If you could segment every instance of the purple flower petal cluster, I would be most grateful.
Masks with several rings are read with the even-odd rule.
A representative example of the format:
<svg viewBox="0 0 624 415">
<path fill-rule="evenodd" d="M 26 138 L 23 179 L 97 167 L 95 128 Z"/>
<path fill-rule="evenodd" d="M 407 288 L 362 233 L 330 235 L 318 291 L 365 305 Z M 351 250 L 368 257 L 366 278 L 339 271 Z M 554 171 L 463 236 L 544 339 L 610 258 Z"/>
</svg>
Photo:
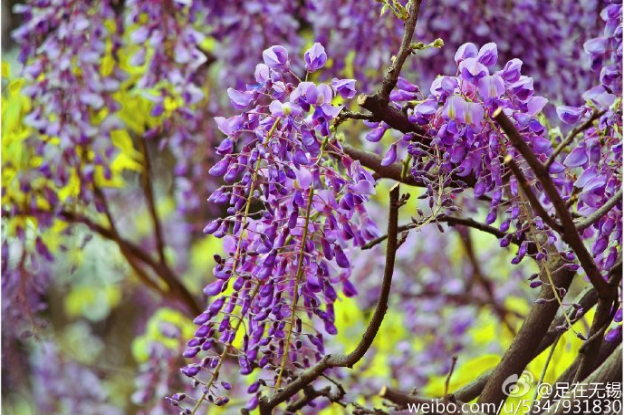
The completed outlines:
<svg viewBox="0 0 624 415">
<path fill-rule="evenodd" d="M 324 334 L 336 335 L 334 304 L 338 296 L 335 286 L 342 284 L 346 293 L 350 291 L 348 279 L 351 267 L 347 251 L 377 236 L 377 229 L 363 205 L 374 192 L 375 180 L 359 163 L 347 157 L 333 137 L 332 124 L 342 107 L 331 104 L 334 97 L 352 86 L 350 81 L 336 80 L 333 84 L 302 82 L 289 71 L 291 65 L 285 49 L 275 45 L 263 52 L 263 61 L 256 68 L 256 83 L 243 90 L 230 89 L 228 93 L 234 107 L 243 110 L 241 114 L 228 118 L 215 118 L 219 128 L 226 136 L 217 149 L 222 158 L 210 170 L 210 175 L 222 177 L 225 184 L 210 196 L 209 201 L 225 207 L 229 216 L 211 221 L 203 231 L 224 240 L 224 255 L 216 255 L 215 281 L 204 288 L 204 293 L 212 298 L 210 305 L 194 322 L 199 326 L 184 355 L 190 359 L 202 351 L 207 355 L 201 364 L 192 364 L 181 370 L 186 376 L 203 380 L 206 400 L 215 400 L 214 388 L 225 355 L 222 349 L 237 356 L 241 374 L 248 375 L 256 366 L 273 375 L 265 382 L 276 387 L 287 381 L 289 371 L 311 365 L 324 355 Z M 250 410 L 257 402 L 257 386 L 249 406 Z M 315 44 L 305 56 L 312 56 L 320 50 Z M 242 344 L 231 350 L 235 341 L 242 333 Z M 316 323 L 322 326 L 321 332 L 315 328 Z"/>
<path fill-rule="evenodd" d="M 89 366 L 81 364 L 60 350 L 58 346 L 48 341 L 44 341 L 37 344 L 31 356 L 31 362 L 33 369 L 31 381 L 35 392 L 33 402 L 39 413 L 78 413 L 88 415 L 122 415 L 124 411 L 111 402 L 112 398 L 102 375 Z M 76 384 L 77 379 L 81 383 L 79 388 Z"/>
<path fill-rule="evenodd" d="M 123 76 L 110 68 L 110 62 L 119 45 L 117 35 L 105 21 L 117 18 L 108 1 L 86 2 L 66 1 L 54 2 L 34 2 L 30 5 L 17 5 L 14 11 L 23 15 L 25 23 L 12 33 L 12 37 L 21 47 L 19 59 L 24 65 L 23 73 L 27 83 L 22 92 L 32 100 L 32 110 L 24 119 L 25 124 L 32 128 L 33 134 L 28 140 L 34 155 L 44 159 L 39 168 L 26 172 L 19 178 L 20 184 L 33 198 L 43 197 L 55 208 L 59 203 L 56 190 L 67 185 L 72 178 L 79 184 L 76 199 L 88 203 L 93 200 L 92 185 L 99 169 L 106 180 L 111 178 L 110 164 L 115 151 L 110 140 L 102 140 L 120 121 L 106 115 L 119 109 L 119 105 L 112 96 L 119 89 Z"/>
<path fill-rule="evenodd" d="M 598 2 L 594 0 L 567 0 L 554 4 L 530 0 L 512 2 L 498 1 L 488 2 L 486 9 L 480 1 L 447 0 L 443 2 L 423 2 L 415 35 L 416 40 L 442 38 L 446 46 L 441 49 L 429 49 L 419 52 L 423 57 L 404 69 L 404 76 L 416 77 L 419 83 L 431 83 L 439 73 L 454 71 L 452 60 L 455 51 L 465 42 L 481 44 L 491 41 L 496 43 L 501 60 L 510 60 L 516 56 L 522 56 L 526 70 L 534 76 L 537 88 L 552 99 L 565 98 L 575 104 L 579 103 L 580 94 L 590 85 L 587 80 L 591 78 L 588 68 L 579 67 L 584 59 L 578 45 L 597 33 L 596 26 Z M 310 23 L 315 32 L 315 38 L 324 43 L 333 55 L 348 56 L 350 50 L 356 51 L 353 63 L 356 78 L 362 82 L 370 78 L 367 74 L 368 69 L 381 70 L 389 64 L 393 52 L 401 42 L 402 26 L 396 17 L 389 13 L 380 18 L 378 9 L 365 2 L 350 0 L 316 0 L 309 2 L 310 14 Z M 337 71 L 346 69 L 349 61 L 339 60 L 334 63 Z M 375 85 L 370 85 L 371 92 Z"/>
<path fill-rule="evenodd" d="M 565 123 L 574 125 L 585 121 L 595 111 L 603 111 L 596 126 L 592 126 L 584 132 L 583 139 L 562 154 L 559 160 L 568 170 L 565 177 L 565 192 L 576 195 L 578 202 L 576 206 L 578 214 L 583 217 L 589 216 L 613 198 L 622 185 L 622 142 L 621 138 L 622 118 L 622 5 L 614 2 L 602 10 L 600 16 L 604 23 L 604 29 L 602 36 L 586 41 L 584 48 L 591 61 L 592 70 L 600 74 L 600 83 L 584 93 L 586 105 L 578 107 L 562 106 L 557 109 L 560 119 Z M 622 209 L 619 202 L 595 223 L 584 231 L 583 237 L 591 241 L 591 252 L 601 270 L 607 271 L 613 266 L 619 257 L 622 238 Z"/>
<path fill-rule="evenodd" d="M 141 70 L 135 81 L 142 94 L 151 103 L 150 116 L 160 120 L 143 133 L 146 138 L 159 139 L 159 148 L 167 146 L 177 159 L 173 170 L 176 183 L 178 209 L 183 213 L 191 213 L 200 210 L 206 186 L 211 189 L 212 182 L 207 184 L 201 178 L 206 168 L 206 158 L 202 157 L 207 151 L 210 156 L 214 156 L 205 146 L 207 136 L 212 144 L 218 135 L 205 120 L 213 108 L 206 108 L 207 92 L 205 87 L 207 67 L 215 59 L 200 47 L 206 38 L 205 30 L 193 26 L 194 19 L 193 4 L 175 1 L 164 2 L 151 0 L 132 0 L 127 3 L 128 12 L 124 16 L 125 31 L 130 35 L 125 37 L 127 49 L 136 50 L 127 63 L 134 71 Z"/>
<path fill-rule="evenodd" d="M 521 74 L 522 61 L 515 59 L 509 61 L 499 70 L 495 69 L 498 55 L 496 45 L 489 43 L 480 48 L 470 43 L 459 48 L 455 56 L 457 76 L 440 76 L 432 83 L 429 96 L 417 104 L 409 113 L 409 118 L 412 122 L 424 126 L 432 140 L 428 143 L 407 134 L 409 143 L 408 151 L 415 162 L 411 174 L 427 183 L 427 193 L 431 198 L 453 182 L 473 183 L 476 198 L 487 196 L 491 201 L 486 223 L 491 224 L 497 220 L 503 197 L 507 193 L 508 201 L 501 229 L 507 232 L 512 221 L 519 221 L 520 215 L 518 187 L 514 177 L 509 178 L 503 160 L 506 154 L 514 154 L 515 150 L 507 142 L 504 134 L 491 118 L 494 111 L 501 109 L 510 117 L 538 157 L 545 160 L 553 150 L 545 127 L 537 120 L 548 100 L 534 93 L 533 79 Z M 525 230 L 526 224 L 517 223 L 519 233 Z M 520 252 L 517 261 L 525 254 Z M 444 182 L 438 179 L 444 177 Z"/>
<path fill-rule="evenodd" d="M 179 371 L 182 360 L 180 353 L 185 348 L 183 337 L 180 332 L 180 328 L 173 324 L 166 322 L 161 322 L 159 329 L 161 335 L 168 340 L 175 340 L 175 347 L 167 347 L 163 343 L 155 341 L 150 342 L 148 346 L 148 360 L 141 364 L 139 368 L 139 373 L 135 380 L 135 390 L 131 397 L 131 402 L 139 407 L 138 415 L 165 414 L 170 411 L 171 406 L 179 406 L 179 402 L 183 401 L 192 390 L 189 385 L 186 389 L 187 393 L 181 392 L 165 399 L 161 398 L 173 390 L 180 390 L 186 385 Z"/>
</svg>

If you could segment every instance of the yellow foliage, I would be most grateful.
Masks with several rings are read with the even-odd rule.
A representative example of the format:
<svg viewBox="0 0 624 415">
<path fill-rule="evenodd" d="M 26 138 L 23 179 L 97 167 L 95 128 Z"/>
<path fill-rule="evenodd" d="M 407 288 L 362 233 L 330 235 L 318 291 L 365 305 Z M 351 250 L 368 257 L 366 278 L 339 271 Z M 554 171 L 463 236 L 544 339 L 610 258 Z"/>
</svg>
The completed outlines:
<svg viewBox="0 0 624 415">
<path fill-rule="evenodd" d="M 147 324 L 145 333 L 134 340 L 132 344 L 132 353 L 137 362 L 146 362 L 149 358 L 149 344 L 153 342 L 158 342 L 171 349 L 177 350 L 179 346 L 179 340 L 170 338 L 163 335 L 160 328 L 161 324 L 166 323 L 173 325 L 179 328 L 181 332 L 181 339 L 187 339 L 192 338 L 196 328 L 190 319 L 180 312 L 170 308 L 160 308 L 151 316 Z"/>
<path fill-rule="evenodd" d="M 94 321 L 98 321 L 102 318 L 106 317 L 111 309 L 118 305 L 121 300 L 122 294 L 120 286 L 111 284 L 103 286 L 85 285 L 74 286 L 70 292 L 66 295 L 64 307 L 67 315 L 72 318 L 85 317 Z"/>
</svg>

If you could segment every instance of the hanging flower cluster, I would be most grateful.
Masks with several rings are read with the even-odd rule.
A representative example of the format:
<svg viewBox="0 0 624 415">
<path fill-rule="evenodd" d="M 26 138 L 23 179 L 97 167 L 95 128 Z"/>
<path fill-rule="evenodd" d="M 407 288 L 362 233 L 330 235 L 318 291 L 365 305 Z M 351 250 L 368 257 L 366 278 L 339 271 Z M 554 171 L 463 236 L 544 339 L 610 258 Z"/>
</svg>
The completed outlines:
<svg viewBox="0 0 624 415">
<path fill-rule="evenodd" d="M 397 157 L 397 145 L 408 142 L 408 154 L 413 158 L 412 176 L 425 183 L 432 207 L 436 199 L 442 206 L 451 206 L 453 194 L 444 190 L 447 186 L 464 188 L 469 183 L 474 190 L 474 197 L 489 199 L 490 207 L 485 223 L 492 224 L 500 218 L 500 230 L 507 233 L 514 224 L 515 230 L 501 239 L 501 246 L 508 246 L 513 238 L 523 238 L 527 232 L 544 233 L 542 246 L 535 246 L 534 237 L 525 238 L 512 262 L 517 263 L 533 248 L 539 261 L 547 256 L 545 245 L 555 243 L 559 238 L 538 215 L 533 223 L 522 210 L 525 204 L 516 178 L 505 165 L 504 160 L 507 155 L 523 160 L 492 117 L 494 112 L 500 109 L 509 117 L 540 162 L 547 164 L 553 181 L 564 200 L 574 201 L 578 215 L 588 215 L 607 202 L 619 190 L 621 179 L 621 139 L 617 136 L 619 104 L 614 93 L 621 87 L 620 81 L 604 74 L 614 72 L 619 78 L 618 65 L 600 66 L 602 84 L 584 94 L 589 103 L 587 107 L 560 107 L 557 112 L 565 123 L 575 124 L 594 107 L 608 110 L 600 120 L 598 128 L 587 129 L 583 143 L 561 157 L 550 159 L 555 150 L 548 130 L 538 118 L 548 100 L 535 94 L 532 79 L 521 74 L 522 61 L 515 59 L 508 62 L 499 70 L 495 70 L 498 54 L 496 45 L 490 42 L 479 49 L 474 44 L 468 43 L 459 48 L 455 56 L 457 75 L 438 77 L 431 86 L 431 94 L 425 99 L 420 99 L 418 88 L 405 80 L 400 80 L 391 98 L 397 108 L 407 105 L 410 120 L 426 129 L 426 137 L 408 134 L 390 146 L 383 163 L 393 163 Z M 593 227 L 600 229 L 591 249 L 603 271 L 608 271 L 617 258 L 616 246 L 621 238 L 619 227 L 620 208 L 615 208 Z M 618 37 L 616 5 L 611 5 L 602 14 L 607 22 L 606 36 L 601 40 L 605 45 L 593 59 L 602 62 L 613 54 L 617 63 Z M 387 127 L 381 123 L 366 136 L 371 141 L 378 140 Z M 539 200 L 549 212 L 554 211 L 550 200 L 542 193 Z M 523 166 L 524 173 L 531 184 L 536 182 L 533 172 Z M 596 235 L 588 229 L 583 236 L 592 240 Z M 591 49 L 595 41 L 591 40 L 585 48 Z M 566 255 L 567 260 L 573 260 L 575 255 Z M 569 268 L 577 269 L 578 265 L 570 263 Z M 602 221 L 607 224 L 602 235 Z M 611 250 L 603 256 L 609 245 Z M 577 173 L 578 166 L 584 169 Z M 621 24 L 619 35 L 621 46 Z"/>
<path fill-rule="evenodd" d="M 119 44 L 116 34 L 106 20 L 115 20 L 115 14 L 108 1 L 82 2 L 68 0 L 57 2 L 38 2 L 31 5 L 17 5 L 15 11 L 24 16 L 25 24 L 11 34 L 21 46 L 19 60 L 24 64 L 24 74 L 28 84 L 22 91 L 32 102 L 32 110 L 24 119 L 25 124 L 32 129 L 33 134 L 28 139 L 34 154 L 43 159 L 38 168 L 25 172 L 17 179 L 24 190 L 31 198 L 31 207 L 36 208 L 38 196 L 44 199 L 52 206 L 58 205 L 56 190 L 64 187 L 72 181 L 77 188 L 74 198 L 87 203 L 93 200 L 92 184 L 98 174 L 109 181 L 112 175 L 110 166 L 114 149 L 109 140 L 100 140 L 120 123 L 107 115 L 120 107 L 112 96 L 119 88 L 122 76 L 113 70 L 113 56 Z"/>
<path fill-rule="evenodd" d="M 409 133 L 391 145 L 382 164 L 391 164 L 399 157 L 397 147 L 407 145 L 407 150 L 413 161 L 412 175 L 426 186 L 425 196 L 430 197 L 430 205 L 435 213 L 453 204 L 454 194 L 469 183 L 474 187 L 474 197 L 490 199 L 490 209 L 485 222 L 490 225 L 498 219 L 500 210 L 506 209 L 500 227 L 505 233 L 509 230 L 513 220 L 520 235 L 528 229 L 528 224 L 521 218 L 520 199 L 516 177 L 510 177 L 508 169 L 503 165 L 506 154 L 515 154 L 515 149 L 507 144 L 504 134 L 491 118 L 494 111 L 501 109 L 513 119 L 517 127 L 538 157 L 545 160 L 553 150 L 545 126 L 537 119 L 548 100 L 534 93 L 533 79 L 521 74 L 522 61 L 515 59 L 507 62 L 502 70 L 494 70 L 498 57 L 497 46 L 491 42 L 480 48 L 468 42 L 460 47 L 455 56 L 457 71 L 456 76 L 439 76 L 433 83 L 428 97 L 421 100 L 419 88 L 404 79 L 400 79 L 390 99 L 398 109 L 407 104 L 407 113 L 410 121 L 424 128 L 426 136 Z M 387 126 L 381 123 L 365 137 L 371 141 L 379 140 Z M 513 263 L 519 262 L 528 251 L 528 245 L 524 243 Z M 550 171 L 563 172 L 563 166 L 555 162 Z M 513 235 L 509 234 L 500 244 L 508 247 Z"/>
<path fill-rule="evenodd" d="M 576 125 L 590 117 L 593 112 L 601 113 L 596 126 L 592 126 L 585 131 L 583 139 L 571 146 L 572 150 L 564 152 L 561 157 L 563 165 L 568 168 L 564 191 L 578 199 L 577 211 L 580 216 L 587 217 L 606 204 L 622 187 L 622 99 L 622 4 L 611 4 L 602 10 L 600 15 L 605 24 L 603 35 L 585 42 L 584 48 L 591 59 L 592 70 L 600 74 L 600 83 L 587 91 L 583 96 L 587 104 L 581 107 L 561 106 L 556 109 L 562 123 Z M 592 241 L 591 250 L 600 269 L 606 271 L 612 268 L 619 256 L 618 248 L 621 244 L 622 234 L 622 209 L 619 202 L 590 227 L 584 230 L 583 237 Z"/>
<path fill-rule="evenodd" d="M 220 369 L 227 354 L 237 355 L 241 374 L 249 374 L 257 366 L 275 375 L 265 381 L 269 386 L 277 388 L 286 381 L 291 370 L 308 366 L 324 356 L 323 333 L 336 334 L 333 305 L 337 298 L 335 286 L 342 285 L 345 296 L 354 295 L 354 289 L 348 280 L 351 266 L 347 251 L 377 236 L 376 226 L 365 210 L 364 203 L 374 191 L 375 182 L 372 176 L 356 162 L 344 155 L 332 132 L 332 124 L 342 107 L 331 103 L 335 97 L 351 98 L 355 95 L 354 80 L 335 80 L 328 84 L 302 81 L 292 72 L 287 50 L 280 46 L 273 46 L 263 52 L 263 63 L 256 66 L 255 83 L 243 91 L 232 89 L 227 90 L 233 106 L 244 112 L 231 118 L 216 118 L 219 128 L 226 136 L 216 151 L 223 158 L 210 169 L 210 175 L 222 177 L 226 184 L 212 194 L 209 202 L 227 206 L 228 216 L 208 223 L 204 232 L 224 239 L 225 256 L 216 255 L 215 280 L 203 292 L 212 298 L 210 306 L 194 320 L 199 327 L 184 356 L 194 358 L 202 349 L 208 356 L 199 364 L 191 364 L 183 369 L 183 373 L 204 385 L 204 398 L 222 404 L 228 399 L 217 395 L 216 387 Z M 322 46 L 316 43 L 305 55 L 305 68 L 309 74 L 324 66 L 328 59 Z M 254 395 L 248 406 L 252 409 L 258 402 L 257 385 L 250 390 Z M 242 337 L 242 344 L 233 347 L 236 337 Z"/>
<path fill-rule="evenodd" d="M 622 18 L 622 4 L 609 4 L 599 15 L 604 22 L 604 29 L 602 36 L 589 40 L 583 46 L 591 60 L 591 69 L 600 75 L 599 84 L 589 89 L 582 97 L 587 101 L 582 107 L 562 106 L 556 109 L 562 123 L 575 125 L 585 121 L 595 113 L 601 114 L 597 122 L 585 131 L 582 140 L 561 155 L 562 163 L 570 170 L 566 176 L 565 191 L 577 199 L 577 211 L 581 217 L 588 217 L 612 200 L 622 187 Z M 609 271 L 621 256 L 622 228 L 622 207 L 619 201 L 590 226 L 583 230 L 583 237 L 591 241 L 591 251 L 600 270 Z M 621 308 L 614 320 L 620 324 L 607 334 L 606 339 L 619 342 L 622 335 Z"/>
</svg>

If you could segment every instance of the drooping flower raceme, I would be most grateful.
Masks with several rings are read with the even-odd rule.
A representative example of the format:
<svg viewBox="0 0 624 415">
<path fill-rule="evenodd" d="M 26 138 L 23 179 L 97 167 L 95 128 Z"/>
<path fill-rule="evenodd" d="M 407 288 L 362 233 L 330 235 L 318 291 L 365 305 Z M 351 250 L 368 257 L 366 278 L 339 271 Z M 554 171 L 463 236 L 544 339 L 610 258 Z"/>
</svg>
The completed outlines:
<svg viewBox="0 0 624 415">
<path fill-rule="evenodd" d="M 523 240 L 512 263 L 516 264 L 532 250 L 537 261 L 547 258 L 547 245 L 554 246 L 568 263 L 564 266 L 573 270 L 579 269 L 573 253 L 562 248 L 560 235 L 550 229 L 542 217 L 531 218 L 517 178 L 504 163 L 508 154 L 518 162 L 532 188 L 538 180 L 493 118 L 494 111 L 501 109 L 507 115 L 539 161 L 548 166 L 550 177 L 561 198 L 567 202 L 577 216 L 584 217 L 593 213 L 615 196 L 621 185 L 622 152 L 621 147 L 621 100 L 616 98 L 621 92 L 621 81 L 604 75 L 608 73 L 621 73 L 621 25 L 618 5 L 611 5 L 601 14 L 606 22 L 604 45 L 592 59 L 600 61 L 600 68 L 594 62 L 594 69 L 603 73 L 601 84 L 589 90 L 584 96 L 588 103 L 585 107 L 560 107 L 557 112 L 564 123 L 577 124 L 593 111 L 605 111 L 597 124 L 586 129 L 583 142 L 555 157 L 551 157 L 555 151 L 552 138 L 538 116 L 548 101 L 534 93 L 533 80 L 521 73 L 522 61 L 515 59 L 508 62 L 499 70 L 495 70 L 498 49 L 491 43 L 479 48 L 469 43 L 459 48 L 455 56 L 457 75 L 438 77 L 431 87 L 431 94 L 424 100 L 400 99 L 410 93 L 411 87 L 398 85 L 395 102 L 398 109 L 406 103 L 410 120 L 424 127 L 427 136 L 406 134 L 402 141 L 409 141 L 408 151 L 413 160 L 412 175 L 425 184 L 431 205 L 451 206 L 456 188 L 472 187 L 474 196 L 489 201 L 490 207 L 485 223 L 492 224 L 500 219 L 499 229 L 507 234 L 501 239 L 501 246 L 509 246 L 513 237 Z M 590 245 L 596 264 L 605 277 L 617 260 L 621 243 L 621 207 L 615 206 L 602 218 L 582 231 L 582 236 Z M 552 201 L 538 188 L 539 201 L 550 215 L 554 213 Z M 396 159 L 396 144 L 387 151 L 386 158 Z M 538 287 L 542 282 L 533 282 L 531 286 Z M 377 137 L 373 129 L 369 136 Z M 380 124 L 376 129 L 387 128 Z"/>
<path fill-rule="evenodd" d="M 337 297 L 336 288 L 342 284 L 346 294 L 350 295 L 348 249 L 362 245 L 378 233 L 363 204 L 374 191 L 374 178 L 358 164 L 344 155 L 332 132 L 332 123 L 342 108 L 331 103 L 336 94 L 351 95 L 352 83 L 337 80 L 333 84 L 302 82 L 290 71 L 290 62 L 285 47 L 273 46 L 263 52 L 264 62 L 256 66 L 256 83 L 243 91 L 233 89 L 227 90 L 233 106 L 244 112 L 231 118 L 216 118 L 219 128 L 226 136 L 216 150 L 223 158 L 210 169 L 210 174 L 222 177 L 226 184 L 212 194 L 208 201 L 227 207 L 227 217 L 213 221 L 206 226 L 205 233 L 224 239 L 225 255 L 216 255 L 215 280 L 203 290 L 211 299 L 210 306 L 194 320 L 199 327 L 184 356 L 191 359 L 203 350 L 207 354 L 201 364 L 190 364 L 182 372 L 204 383 L 204 398 L 223 404 L 226 398 L 217 396 L 217 380 L 226 352 L 237 356 L 241 374 L 250 374 L 254 367 L 278 370 L 265 383 L 277 387 L 286 382 L 291 370 L 310 365 L 322 357 L 324 336 L 336 334 L 333 305 Z M 320 45 L 315 45 L 306 55 L 309 69 L 319 69 L 323 59 Z M 251 410 L 258 402 L 257 386 L 248 405 Z M 235 340 L 242 337 L 242 343 L 232 350 Z"/>
<path fill-rule="evenodd" d="M 572 145 L 570 150 L 562 153 L 560 160 L 569 170 L 564 184 L 566 191 L 578 198 L 577 211 L 582 218 L 592 214 L 609 202 L 622 187 L 622 22 L 622 5 L 615 3 L 609 5 L 601 11 L 600 16 L 604 23 L 602 36 L 588 40 L 583 46 L 590 58 L 592 71 L 600 75 L 599 82 L 583 94 L 586 104 L 580 107 L 566 106 L 558 107 L 557 112 L 563 123 L 575 125 L 585 121 L 595 113 L 599 114 L 597 125 L 589 127 L 584 133 L 583 139 Z M 622 228 L 622 208 L 619 202 L 589 227 L 583 230 L 583 237 L 591 242 L 590 250 L 600 270 L 609 271 L 621 256 Z M 607 334 L 606 338 L 613 341 L 621 339 L 621 309 L 615 320 L 619 324 Z"/>
<path fill-rule="evenodd" d="M 513 221 L 520 235 L 527 230 L 527 224 L 520 220 L 520 198 L 515 177 L 510 177 L 503 161 L 506 154 L 516 154 L 516 150 L 508 144 L 504 134 L 491 118 L 494 111 L 500 108 L 510 117 L 539 158 L 545 160 L 553 150 L 545 128 L 537 118 L 547 102 L 545 98 L 534 94 L 532 79 L 521 74 L 522 61 L 515 59 L 507 62 L 501 70 L 495 71 L 498 55 L 496 45 L 489 43 L 480 48 L 470 43 L 460 46 L 455 56 L 457 71 L 456 76 L 440 76 L 432 83 L 429 97 L 422 97 L 417 87 L 406 80 L 401 80 L 390 99 L 398 110 L 407 103 L 409 120 L 423 127 L 425 136 L 408 133 L 392 145 L 387 152 L 383 162 L 392 163 L 398 158 L 397 145 L 406 145 L 413 162 L 412 175 L 426 186 L 432 209 L 436 212 L 453 204 L 455 189 L 470 186 L 474 188 L 474 197 L 487 197 L 491 206 L 485 223 L 490 224 L 495 223 L 504 205 L 505 211 L 500 228 L 507 233 Z M 381 123 L 366 136 L 373 141 L 379 137 L 387 127 Z M 519 262 L 528 250 L 526 246 L 519 250 L 514 262 Z M 551 170 L 560 172 L 564 166 L 555 162 Z M 504 246 L 509 245 L 511 236 L 500 243 Z"/>
</svg>

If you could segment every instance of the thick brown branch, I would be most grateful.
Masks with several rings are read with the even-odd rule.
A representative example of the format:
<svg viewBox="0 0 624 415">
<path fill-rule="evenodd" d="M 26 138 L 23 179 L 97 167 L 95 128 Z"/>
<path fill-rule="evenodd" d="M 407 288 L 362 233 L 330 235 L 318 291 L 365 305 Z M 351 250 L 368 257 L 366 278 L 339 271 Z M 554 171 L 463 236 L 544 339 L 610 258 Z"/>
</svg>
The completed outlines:
<svg viewBox="0 0 624 415">
<path fill-rule="evenodd" d="M 402 176 L 403 166 L 399 163 L 394 163 L 388 166 L 381 166 L 382 157 L 374 153 L 354 147 L 344 143 L 341 143 L 344 153 L 353 159 L 359 161 L 364 166 L 374 171 L 378 177 L 392 179 L 398 182 L 401 182 L 411 186 L 421 187 L 425 185 L 422 182 L 418 181 L 410 174 L 405 177 Z"/>
<path fill-rule="evenodd" d="M 343 109 L 339 114 L 334 121 L 334 126 L 338 126 L 348 119 L 374 121 L 374 116 L 371 114 L 365 114 L 357 112 L 354 112 Z"/>
<path fill-rule="evenodd" d="M 554 287 L 547 284 L 542 285 L 538 299 L 546 302 L 542 304 L 535 304 L 531 309 L 516 337 L 500 362 L 493 371 L 479 399 L 479 403 L 493 403 L 497 404 L 507 399 L 501 386 L 506 379 L 515 374 L 519 375 L 526 366 L 536 356 L 540 346 L 540 342 L 546 334 L 559 308 L 558 302 L 554 300 L 553 287 L 568 289 L 575 273 L 563 267 L 565 263 L 556 252 L 550 254 L 551 258 L 559 259 L 545 265 L 550 271 Z M 547 275 L 541 275 L 542 280 L 547 281 Z"/>
<path fill-rule="evenodd" d="M 510 120 L 501 109 L 494 114 L 494 117 L 506 134 L 514 147 L 518 150 L 542 185 L 544 191 L 550 200 L 561 223 L 562 227 L 559 229 L 555 228 L 560 234 L 562 238 L 570 247 L 573 250 L 591 282 L 596 288 L 600 296 L 606 299 L 611 297 L 612 293 L 594 261 L 584 244 L 564 200 L 561 197 L 556 187 L 545 166 L 541 163 Z M 541 215 L 543 220 L 547 219 Z"/>
<path fill-rule="evenodd" d="M 470 402 L 481 394 L 486 384 L 495 370 L 488 370 L 472 381 L 449 395 L 449 399 L 455 399 L 462 402 Z M 580 305 L 580 310 L 577 315 L 577 310 L 573 309 L 568 313 L 568 317 L 573 323 L 579 320 L 596 305 L 598 298 L 595 288 L 591 287 L 585 290 L 574 299 L 572 303 Z M 545 336 L 543 337 L 534 353 L 532 359 L 534 359 L 551 346 L 556 338 L 561 332 L 559 327 L 565 325 L 567 320 L 563 312 L 553 320 Z M 622 262 L 620 261 L 609 272 L 613 281 L 614 276 L 619 276 L 622 272 Z M 413 398 L 424 401 L 424 398 Z M 399 393 L 413 397 L 403 392 Z M 418 403 L 415 399 L 414 403 Z M 572 373 L 571 377 L 575 376 Z"/>
<path fill-rule="evenodd" d="M 596 366 L 599 361 L 598 356 L 604 337 L 604 333 L 608 327 L 614 316 L 614 313 L 617 308 L 617 301 L 614 297 L 611 302 L 603 299 L 600 300 L 590 329 L 588 339 L 579 351 L 580 356 L 580 362 L 578 370 L 575 377 L 575 381 L 577 382 L 585 378 Z M 611 278 L 609 282 L 612 291 L 617 293 L 622 276 L 622 263 L 620 260 L 610 272 Z"/>
<path fill-rule="evenodd" d="M 403 112 L 389 105 L 380 99 L 378 95 L 368 96 L 363 94 L 358 97 L 358 103 L 361 107 L 366 109 L 372 113 L 372 121 L 384 122 L 394 129 L 404 133 L 413 133 L 417 134 L 425 141 L 430 141 L 430 138 L 427 138 L 425 129 L 411 122 Z"/>
<path fill-rule="evenodd" d="M 589 385 L 594 384 L 605 385 L 611 382 L 622 382 L 622 369 L 623 365 L 622 358 L 622 345 L 620 344 L 617 348 L 603 363 L 600 367 L 583 380 L 584 384 Z M 555 415 L 559 415 L 569 413 L 569 408 L 573 408 L 577 407 L 582 408 L 584 407 L 593 408 L 593 404 L 581 405 L 576 406 L 573 402 L 595 401 L 599 399 L 596 394 L 588 393 L 586 388 L 575 388 L 572 393 L 561 399 L 572 400 L 571 405 L 559 405 Z M 605 403 L 603 398 L 601 403 Z"/>
</svg>

